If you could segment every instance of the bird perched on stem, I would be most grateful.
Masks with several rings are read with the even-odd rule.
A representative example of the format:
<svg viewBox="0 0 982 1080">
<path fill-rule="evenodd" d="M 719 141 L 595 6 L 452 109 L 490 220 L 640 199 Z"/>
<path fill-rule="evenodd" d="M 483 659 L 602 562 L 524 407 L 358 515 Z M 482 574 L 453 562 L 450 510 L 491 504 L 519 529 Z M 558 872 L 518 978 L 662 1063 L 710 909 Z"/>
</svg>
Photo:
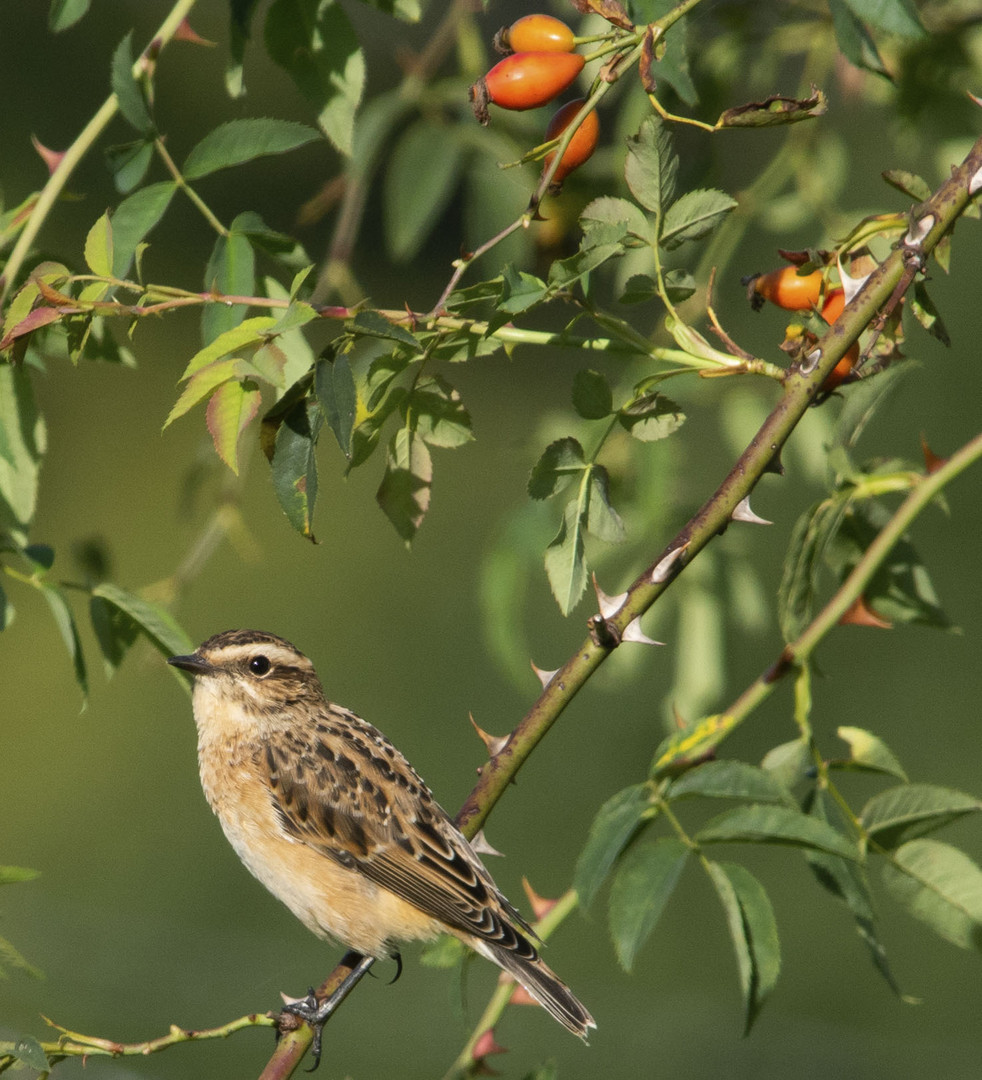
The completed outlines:
<svg viewBox="0 0 982 1080">
<path fill-rule="evenodd" d="M 510 974 L 567 1029 L 584 1038 L 595 1024 L 589 1012 L 539 957 L 531 928 L 498 889 L 484 865 L 411 765 L 374 726 L 327 700 L 310 660 L 280 636 L 252 630 L 231 630 L 209 638 L 191 655 L 171 657 L 168 662 L 194 675 L 193 710 L 197 728 L 200 775 L 204 793 L 231 844 L 247 868 L 317 936 L 336 939 L 366 957 L 398 956 L 397 943 L 450 933 Z M 310 999 L 287 1008 L 319 1030 L 331 1010 Z"/>
</svg>

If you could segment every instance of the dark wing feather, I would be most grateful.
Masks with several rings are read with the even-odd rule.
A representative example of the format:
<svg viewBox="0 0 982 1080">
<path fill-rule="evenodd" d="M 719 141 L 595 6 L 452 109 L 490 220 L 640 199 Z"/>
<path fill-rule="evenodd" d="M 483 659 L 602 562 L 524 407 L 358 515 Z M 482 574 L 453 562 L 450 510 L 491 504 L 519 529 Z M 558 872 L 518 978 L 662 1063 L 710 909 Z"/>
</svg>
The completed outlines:
<svg viewBox="0 0 982 1080">
<path fill-rule="evenodd" d="M 454 929 L 478 937 L 529 960 L 536 958 L 536 949 L 521 931 L 535 934 L 498 890 L 486 869 L 412 767 L 377 730 L 350 713 L 334 710 L 318 721 L 307 738 L 293 735 L 283 744 L 268 743 L 256 763 L 268 780 L 274 807 L 285 829 L 294 837 L 366 877 Z"/>
</svg>

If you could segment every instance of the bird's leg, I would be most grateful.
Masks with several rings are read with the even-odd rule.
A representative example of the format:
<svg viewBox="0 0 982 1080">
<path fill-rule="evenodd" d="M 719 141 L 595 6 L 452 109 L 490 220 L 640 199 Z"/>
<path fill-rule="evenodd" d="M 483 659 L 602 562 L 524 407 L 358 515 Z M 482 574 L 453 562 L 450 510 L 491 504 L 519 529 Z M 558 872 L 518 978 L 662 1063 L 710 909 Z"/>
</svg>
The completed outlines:
<svg viewBox="0 0 982 1080">
<path fill-rule="evenodd" d="M 314 1060 L 313 1072 L 319 1064 L 321 1052 L 322 1030 L 325 1023 L 347 995 L 367 972 L 375 961 L 375 957 L 362 955 L 353 951 L 346 954 L 340 965 L 350 969 L 333 991 L 323 1001 L 319 1001 L 312 988 L 305 999 L 285 1005 L 282 1011 L 296 1017 L 306 1023 L 313 1029 L 314 1035 L 311 1049 Z"/>
</svg>

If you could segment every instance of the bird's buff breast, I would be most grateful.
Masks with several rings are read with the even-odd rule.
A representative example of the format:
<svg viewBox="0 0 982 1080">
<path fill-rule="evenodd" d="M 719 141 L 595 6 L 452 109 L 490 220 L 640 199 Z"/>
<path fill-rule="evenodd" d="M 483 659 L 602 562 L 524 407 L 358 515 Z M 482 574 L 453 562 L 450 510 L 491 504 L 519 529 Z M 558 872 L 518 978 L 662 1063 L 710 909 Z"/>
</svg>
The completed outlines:
<svg viewBox="0 0 982 1080">
<path fill-rule="evenodd" d="M 434 937 L 443 929 L 438 922 L 386 890 L 380 888 L 356 870 L 347 869 L 322 852 L 294 838 L 283 829 L 274 808 L 273 795 L 252 761 L 257 747 L 230 737 L 220 740 L 199 740 L 199 763 L 203 791 L 228 840 L 248 870 L 316 935 L 336 940 L 361 953 L 380 957 L 390 954 L 392 942 Z"/>
</svg>

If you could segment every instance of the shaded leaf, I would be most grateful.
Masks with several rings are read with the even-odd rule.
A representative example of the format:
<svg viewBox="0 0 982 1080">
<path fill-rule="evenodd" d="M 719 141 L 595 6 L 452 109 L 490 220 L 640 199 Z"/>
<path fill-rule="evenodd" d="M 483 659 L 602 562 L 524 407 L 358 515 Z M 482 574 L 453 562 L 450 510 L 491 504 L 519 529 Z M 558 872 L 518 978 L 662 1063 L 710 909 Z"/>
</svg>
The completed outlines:
<svg viewBox="0 0 982 1080">
<path fill-rule="evenodd" d="M 360 333 L 391 340 L 408 347 L 417 353 L 423 351 L 420 343 L 410 331 L 399 325 L 390 321 L 376 311 L 364 311 L 358 313 L 352 322 L 352 327 Z"/>
<path fill-rule="evenodd" d="M 135 630 L 142 634 L 162 656 L 185 655 L 194 650 L 194 643 L 170 613 L 159 605 L 108 582 L 103 582 L 93 589 L 93 598 L 102 602 L 119 614 L 120 621 L 113 624 L 117 629 L 116 655 L 121 659 L 132 640 L 122 620 L 126 619 Z M 179 678 L 184 679 L 177 671 Z"/>
<path fill-rule="evenodd" d="M 17 1041 L 13 1047 L 13 1057 L 30 1068 L 46 1074 L 50 1071 L 52 1065 L 48 1060 L 41 1045 L 34 1037 L 26 1036 Z M 0 938 L 0 947 L 5 959 L 9 964 L 10 958 L 8 951 L 13 948 L 4 940 Z M 19 954 L 15 954 L 20 961 L 19 966 L 25 966 L 30 969 L 33 974 L 40 974 L 37 970 L 28 965 Z"/>
<path fill-rule="evenodd" d="M 348 359 L 343 353 L 332 358 L 325 357 L 318 360 L 315 371 L 315 390 L 326 421 L 334 434 L 343 453 L 350 459 L 352 450 L 352 435 L 358 404 L 357 391 Z"/>
<path fill-rule="evenodd" d="M 636 784 L 621 790 L 605 802 L 591 824 L 587 841 L 578 859 L 574 879 L 579 904 L 584 910 L 588 908 L 597 892 L 603 884 L 615 862 L 650 812 L 650 790 L 647 784 Z"/>
<path fill-rule="evenodd" d="M 591 237 L 591 244 L 617 242 L 627 237 L 635 239 L 641 243 L 647 244 L 650 240 L 652 229 L 643 211 L 634 203 L 626 199 L 602 196 L 593 200 L 581 211 L 579 221 L 584 233 Z"/>
<path fill-rule="evenodd" d="M 890 78 L 889 73 L 868 30 L 858 18 L 849 9 L 846 0 L 829 0 L 829 6 L 837 44 L 844 56 L 857 67 L 864 68 Z"/>
<path fill-rule="evenodd" d="M 125 278 L 131 267 L 139 244 L 143 242 L 151 231 L 163 217 L 177 188 L 177 184 L 171 180 L 145 186 L 123 200 L 112 215 L 113 259 L 112 274 L 117 277 Z"/>
<path fill-rule="evenodd" d="M 83 697 L 83 707 L 88 695 L 87 669 L 75 619 L 61 589 L 47 582 L 42 582 L 41 592 L 48 604 L 60 634 L 71 659 L 76 682 L 80 689 Z"/>
<path fill-rule="evenodd" d="M 455 128 L 424 118 L 412 124 L 399 139 L 389 157 L 385 178 L 384 197 L 386 236 L 390 255 L 396 261 L 405 261 L 415 256 L 448 204 L 461 178 L 463 162 L 463 145 L 455 136 Z"/>
<path fill-rule="evenodd" d="M 760 802 L 789 803 L 789 797 L 785 788 L 766 769 L 736 760 L 718 760 L 706 762 L 686 771 L 671 784 L 666 793 L 666 798 L 671 801 L 688 796 L 742 799 Z"/>
<path fill-rule="evenodd" d="M 687 191 L 669 207 L 662 219 L 659 242 L 666 250 L 674 250 L 686 242 L 701 239 L 716 227 L 730 211 L 736 208 L 738 202 L 721 191 L 710 189 Z"/>
<path fill-rule="evenodd" d="M 123 39 L 113 54 L 111 69 L 111 88 L 116 97 L 121 115 L 137 130 L 142 133 L 152 131 L 153 125 L 146 103 L 142 86 L 133 76 L 134 58 L 132 50 L 132 30 Z"/>
<path fill-rule="evenodd" d="M 690 850 L 679 838 L 661 837 L 651 841 L 643 840 L 632 846 L 622 858 L 611 888 L 609 904 L 609 923 L 618 959 L 625 971 L 631 971 L 637 953 L 654 928 L 679 879 Z"/>
<path fill-rule="evenodd" d="M 621 517 L 613 508 L 610 502 L 609 487 L 609 474 L 603 466 L 592 465 L 590 469 L 590 479 L 586 491 L 586 512 L 585 517 L 587 531 L 593 536 L 610 543 L 620 543 L 625 537 L 625 528 Z"/>
<path fill-rule="evenodd" d="M 809 744 L 805 739 L 796 739 L 774 747 L 766 753 L 760 766 L 769 773 L 787 790 L 791 790 L 796 784 L 805 779 L 808 772 L 814 765 Z"/>
<path fill-rule="evenodd" d="M 917 839 L 901 846 L 883 868 L 884 883 L 891 895 L 915 917 L 925 923 L 940 936 L 962 948 L 982 950 L 982 872 L 976 863 L 960 850 L 935 840 Z"/>
<path fill-rule="evenodd" d="M 365 80 L 365 61 L 357 36 L 345 12 L 334 0 L 274 0 L 268 11 L 264 32 L 266 48 L 271 58 L 286 71 L 303 94 L 318 112 L 318 124 L 338 150 L 347 155 L 352 153 L 355 114 L 361 99 Z"/>
<path fill-rule="evenodd" d="M 210 132 L 194 146 L 186 158 L 182 170 L 186 179 L 199 179 L 224 168 L 233 167 L 266 156 L 284 153 L 319 139 L 320 135 L 316 129 L 297 122 L 268 118 L 243 118 L 225 122 Z"/>
<path fill-rule="evenodd" d="M 48 15 L 48 29 L 55 33 L 68 29 L 83 17 L 88 11 L 91 0 L 51 0 Z"/>
<path fill-rule="evenodd" d="M 912 0 L 844 0 L 857 18 L 887 33 L 896 35 L 903 38 L 919 38 L 925 36 L 926 32 L 921 22 L 916 8 Z"/>
<path fill-rule="evenodd" d="M 929 784 L 915 783 L 900 785 L 879 793 L 867 802 L 860 815 L 860 824 L 880 846 L 890 849 L 941 827 L 965 815 L 982 810 L 982 802 L 963 792 Z"/>
<path fill-rule="evenodd" d="M 273 442 L 271 465 L 274 490 L 281 507 L 291 525 L 303 536 L 313 541 L 312 522 L 318 487 L 315 450 L 322 419 L 319 403 L 304 394 L 279 417 Z"/>
<path fill-rule="evenodd" d="M 219 236 L 206 266 L 204 287 L 221 295 L 238 295 L 251 296 L 255 289 L 255 261 L 252 245 L 245 235 L 235 231 L 235 222 L 228 236 Z M 246 304 L 230 304 L 224 302 L 207 304 L 202 311 L 202 340 L 206 344 L 241 323 L 248 309 Z"/>
<path fill-rule="evenodd" d="M 750 1030 L 764 1002 L 776 984 L 781 965 L 780 947 L 776 922 L 768 896 L 756 878 L 741 865 L 711 862 L 708 867 L 711 878 L 723 905 L 735 950 L 745 1012 L 745 1034 Z"/>
<path fill-rule="evenodd" d="M 586 467 L 583 449 L 579 441 L 571 437 L 565 437 L 550 444 L 545 450 L 531 472 L 528 484 L 528 493 L 531 498 L 539 500 L 550 498 L 565 488 L 571 480 L 580 476 Z"/>
<path fill-rule="evenodd" d="M 612 393 L 606 377 L 601 373 L 591 370 L 582 370 L 577 373 L 574 379 L 572 400 L 575 409 L 584 419 L 602 419 L 612 412 Z"/>
<path fill-rule="evenodd" d="M 154 143 L 151 138 L 147 137 L 129 143 L 107 147 L 104 152 L 106 163 L 111 174 L 117 191 L 124 194 L 133 191 L 144 179 L 154 156 Z"/>
<path fill-rule="evenodd" d="M 745 842 L 785 844 L 824 851 L 852 860 L 861 860 L 861 855 L 855 843 L 827 823 L 784 806 L 754 804 L 735 808 L 724 812 L 704 825 L 696 835 L 696 840 L 701 844 L 728 842 Z"/>
</svg>

